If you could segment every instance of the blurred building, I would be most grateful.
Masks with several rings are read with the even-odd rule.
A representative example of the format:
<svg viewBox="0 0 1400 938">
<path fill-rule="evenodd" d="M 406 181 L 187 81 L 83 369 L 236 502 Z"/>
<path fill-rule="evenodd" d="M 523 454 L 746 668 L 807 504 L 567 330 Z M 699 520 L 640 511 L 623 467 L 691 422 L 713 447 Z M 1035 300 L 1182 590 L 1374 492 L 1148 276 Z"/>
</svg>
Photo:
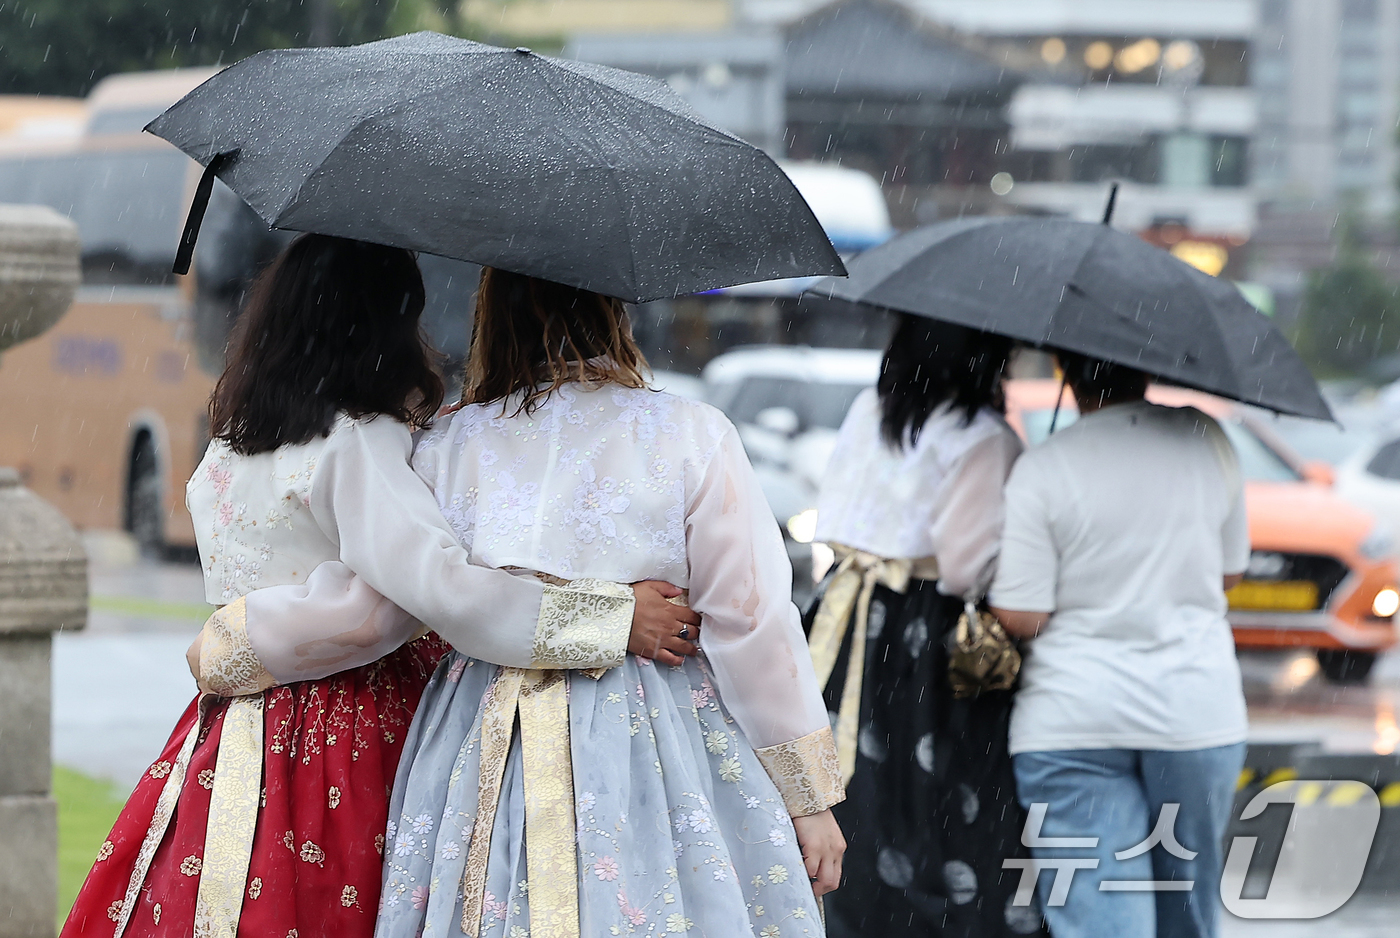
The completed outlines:
<svg viewBox="0 0 1400 938">
<path fill-rule="evenodd" d="M 491 33 L 522 36 L 569 37 L 581 32 L 598 33 L 657 33 L 725 30 L 734 23 L 733 0 L 461 0 L 459 12 L 468 22 Z"/>
<path fill-rule="evenodd" d="M 1330 263 L 1334 254 L 1334 227 L 1340 211 L 1359 211 L 1379 266 L 1393 270 L 1400 266 L 1394 245 L 1397 173 L 1400 168 L 1396 131 L 1400 116 L 1400 0 L 1258 0 L 1259 25 L 1252 73 L 1261 112 L 1253 162 L 1254 181 L 1260 198 L 1260 222 L 1252 247 L 1254 273 L 1281 296 L 1283 313 L 1288 314 L 1302 290 L 1307 272 Z"/>
<path fill-rule="evenodd" d="M 1025 76 L 1006 109 L 1010 125 L 1009 152 L 999 155 L 994 191 L 1012 206 L 1090 219 L 1101 215 L 1108 179 L 1125 181 L 1116 216 L 1122 226 L 1142 230 L 1168 224 L 1226 243 L 1246 240 L 1255 226 L 1255 200 L 1248 184 L 1249 154 L 1258 120 L 1247 55 L 1257 19 L 1253 0 L 899 0 L 911 11 L 979 40 L 982 53 L 1001 66 Z M 816 0 L 741 0 L 741 15 L 761 23 L 788 21 L 820 5 Z"/>
</svg>

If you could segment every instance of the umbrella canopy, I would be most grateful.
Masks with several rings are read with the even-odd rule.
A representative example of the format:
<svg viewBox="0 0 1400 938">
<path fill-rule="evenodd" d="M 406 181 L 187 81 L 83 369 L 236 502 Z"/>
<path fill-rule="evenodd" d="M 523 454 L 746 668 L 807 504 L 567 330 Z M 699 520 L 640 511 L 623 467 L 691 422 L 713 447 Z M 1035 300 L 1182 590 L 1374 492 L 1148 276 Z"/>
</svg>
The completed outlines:
<svg viewBox="0 0 1400 938">
<path fill-rule="evenodd" d="M 946 222 L 918 229 L 864 253 L 850 263 L 850 279 L 823 281 L 812 292 L 893 310 L 920 315 L 1129 366 L 1170 382 L 1285 413 L 1330 420 L 1332 416 L 1313 377 L 1285 337 L 1228 282 L 1205 274 L 1137 238 L 1102 225 L 1043 217 L 983 217 Z"/>
<path fill-rule="evenodd" d="M 205 194 L 216 174 L 272 227 L 356 238 L 489 265 L 635 301 L 682 295 L 754 280 L 845 272 L 840 259 L 790 179 L 762 151 L 710 124 L 660 81 L 633 73 L 426 33 L 349 47 L 277 50 L 253 54 L 202 84 L 146 127 L 206 166 Z M 202 207 L 197 197 L 184 243 L 186 268 Z"/>
</svg>

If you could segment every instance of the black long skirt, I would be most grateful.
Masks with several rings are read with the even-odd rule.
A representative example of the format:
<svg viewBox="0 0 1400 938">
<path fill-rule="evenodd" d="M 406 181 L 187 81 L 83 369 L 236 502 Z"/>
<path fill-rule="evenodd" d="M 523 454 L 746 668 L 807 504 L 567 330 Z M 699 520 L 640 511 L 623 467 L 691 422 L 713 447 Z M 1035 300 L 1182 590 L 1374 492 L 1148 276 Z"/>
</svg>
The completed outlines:
<svg viewBox="0 0 1400 938">
<path fill-rule="evenodd" d="M 870 605 L 857 757 L 847 799 L 833 810 L 848 842 L 842 887 L 825 899 L 829 938 L 999 938 L 1003 936 L 1047 935 L 1035 900 L 1025 907 L 1012 904 L 1021 870 L 1002 870 L 1003 859 L 1030 856 L 1020 841 L 1025 816 L 1017 801 L 1011 760 L 1007 750 L 1012 692 L 990 692 L 971 699 L 955 699 L 949 683 L 947 642 L 962 609 L 962 601 L 938 594 L 932 581 L 913 580 L 904 595 L 877 585 Z M 824 695 L 835 724 L 849 659 L 851 637 L 849 630 Z M 810 631 L 815 601 L 804 623 Z"/>
</svg>

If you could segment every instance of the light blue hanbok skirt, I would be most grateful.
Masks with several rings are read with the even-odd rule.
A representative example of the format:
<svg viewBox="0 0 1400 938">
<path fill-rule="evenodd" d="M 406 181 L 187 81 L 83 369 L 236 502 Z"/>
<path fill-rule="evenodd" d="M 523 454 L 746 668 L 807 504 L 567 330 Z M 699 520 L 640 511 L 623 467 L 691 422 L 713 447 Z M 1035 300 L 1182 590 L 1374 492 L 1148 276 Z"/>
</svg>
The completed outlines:
<svg viewBox="0 0 1400 938">
<path fill-rule="evenodd" d="M 568 673 L 570 741 L 576 805 L 579 921 L 581 937 L 686 935 L 713 938 L 818 938 L 825 934 L 790 819 L 779 794 L 742 733 L 721 705 L 704 661 L 690 657 L 682 667 L 659 666 L 631 656 L 596 679 L 578 671 Z M 447 938 L 461 934 L 463 876 L 477 814 L 482 703 L 498 668 L 454 653 L 444 660 L 425 691 L 404 749 L 390 805 L 384 886 L 375 938 Z M 529 938 L 531 923 L 524 817 L 526 811 L 520 735 L 517 727 L 506 764 L 486 869 L 480 938 Z"/>
</svg>

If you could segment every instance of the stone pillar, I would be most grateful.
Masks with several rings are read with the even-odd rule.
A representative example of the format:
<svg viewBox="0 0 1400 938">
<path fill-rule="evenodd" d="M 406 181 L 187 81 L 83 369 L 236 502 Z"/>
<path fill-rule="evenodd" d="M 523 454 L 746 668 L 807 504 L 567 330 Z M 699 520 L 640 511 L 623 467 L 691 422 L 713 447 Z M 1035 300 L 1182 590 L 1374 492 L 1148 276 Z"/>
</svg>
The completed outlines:
<svg viewBox="0 0 1400 938">
<path fill-rule="evenodd" d="M 87 599 L 86 560 L 83 547 L 71 525 L 59 512 L 23 487 L 15 470 L 0 467 L 0 938 L 50 938 L 55 932 L 57 881 L 57 817 L 51 790 L 51 634 L 58 629 L 81 629 L 86 625 Z M 79 280 L 77 231 L 72 222 L 49 209 L 32 206 L 0 206 L 0 351 L 45 331 L 65 313 Z M 0 419 L 23 420 L 23 414 L 3 414 Z"/>
</svg>

